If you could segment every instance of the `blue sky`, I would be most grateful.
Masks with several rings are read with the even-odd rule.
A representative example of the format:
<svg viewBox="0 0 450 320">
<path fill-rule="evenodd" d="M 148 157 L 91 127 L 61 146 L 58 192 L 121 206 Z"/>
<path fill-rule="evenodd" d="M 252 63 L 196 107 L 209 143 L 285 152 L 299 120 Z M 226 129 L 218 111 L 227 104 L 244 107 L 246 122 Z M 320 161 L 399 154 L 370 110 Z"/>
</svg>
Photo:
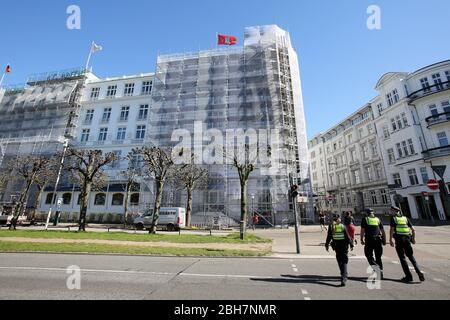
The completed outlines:
<svg viewBox="0 0 450 320">
<path fill-rule="evenodd" d="M 332 126 L 376 95 L 374 87 L 378 79 L 385 73 L 391 71 L 412 71 L 427 65 L 450 58 L 449 32 L 450 28 L 450 0 L 318 0 L 314 1 L 286 0 L 166 0 L 162 1 L 150 0 L 107 1 L 103 0 L 43 0 L 37 1 L 5 0 L 0 3 L 2 39 L 0 43 L 0 65 L 12 64 L 13 72 L 6 78 L 9 84 L 23 83 L 29 74 L 63 69 L 84 65 L 92 39 L 105 48 L 93 58 L 94 72 L 101 77 L 154 71 L 157 53 L 172 53 L 214 48 L 216 32 L 237 35 L 241 41 L 244 27 L 253 25 L 276 24 L 289 31 L 300 58 L 308 132 L 309 137 Z M 370 4 L 379 5 L 382 15 L 382 30 L 370 31 L 366 26 L 368 15 L 366 11 Z M 81 7 L 81 30 L 70 30 L 66 29 L 67 7 L 73 4 Z"/>
</svg>

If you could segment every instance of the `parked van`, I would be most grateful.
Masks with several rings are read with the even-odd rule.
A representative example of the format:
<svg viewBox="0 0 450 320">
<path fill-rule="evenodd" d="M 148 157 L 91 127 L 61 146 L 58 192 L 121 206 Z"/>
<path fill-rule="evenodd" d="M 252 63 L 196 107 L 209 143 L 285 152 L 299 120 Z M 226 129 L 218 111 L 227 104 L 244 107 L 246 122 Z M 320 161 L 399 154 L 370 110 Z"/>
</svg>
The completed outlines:
<svg viewBox="0 0 450 320">
<path fill-rule="evenodd" d="M 160 208 L 160 212 L 158 224 L 159 227 L 165 227 L 169 231 L 177 231 L 186 226 L 186 208 Z M 139 230 L 149 229 L 151 227 L 153 220 L 153 208 L 152 210 L 135 219 L 134 222 L 135 227 Z"/>
</svg>

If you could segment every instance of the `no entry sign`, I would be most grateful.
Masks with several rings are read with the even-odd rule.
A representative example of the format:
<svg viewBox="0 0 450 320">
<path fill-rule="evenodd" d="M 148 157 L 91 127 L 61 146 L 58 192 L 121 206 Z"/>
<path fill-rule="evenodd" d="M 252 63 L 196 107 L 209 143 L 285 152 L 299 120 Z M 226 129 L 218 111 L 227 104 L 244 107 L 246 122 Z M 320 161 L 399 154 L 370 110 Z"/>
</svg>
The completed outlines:
<svg viewBox="0 0 450 320">
<path fill-rule="evenodd" d="M 438 190 L 439 188 L 439 184 L 436 180 L 432 179 L 428 181 L 427 186 L 432 190 Z"/>
</svg>

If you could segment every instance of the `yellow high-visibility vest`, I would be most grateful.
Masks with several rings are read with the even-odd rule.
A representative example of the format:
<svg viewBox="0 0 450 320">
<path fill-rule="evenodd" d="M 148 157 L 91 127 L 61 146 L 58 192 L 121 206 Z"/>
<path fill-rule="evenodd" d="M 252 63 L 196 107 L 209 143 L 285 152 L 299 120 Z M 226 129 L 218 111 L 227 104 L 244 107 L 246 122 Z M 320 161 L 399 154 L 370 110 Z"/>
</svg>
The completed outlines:
<svg viewBox="0 0 450 320">
<path fill-rule="evenodd" d="M 407 235 L 407 236 L 411 235 L 411 230 L 408 225 L 408 219 L 405 217 L 394 217 L 394 219 L 396 226 L 396 234 L 399 235 Z"/>
<path fill-rule="evenodd" d="M 345 226 L 342 224 L 338 224 L 340 225 L 336 225 L 335 234 L 334 232 L 333 239 L 337 241 L 341 240 L 345 240 Z"/>
</svg>

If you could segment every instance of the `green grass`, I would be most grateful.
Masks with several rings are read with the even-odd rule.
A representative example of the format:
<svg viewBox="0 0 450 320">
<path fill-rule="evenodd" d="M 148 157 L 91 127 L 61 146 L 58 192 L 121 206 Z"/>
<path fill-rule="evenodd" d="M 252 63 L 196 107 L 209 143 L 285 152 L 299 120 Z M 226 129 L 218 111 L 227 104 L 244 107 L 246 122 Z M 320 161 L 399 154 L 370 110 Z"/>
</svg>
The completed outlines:
<svg viewBox="0 0 450 320">
<path fill-rule="evenodd" d="M 224 250 L 212 249 L 190 248 L 175 248 L 153 247 L 118 245 L 77 244 L 37 243 L 5 242 L 0 241 L 0 252 L 7 253 L 32 252 L 56 253 L 105 254 L 149 255 L 185 256 L 208 257 L 240 257 L 263 256 L 269 253 L 268 251 L 260 252 L 241 250 Z"/>
<path fill-rule="evenodd" d="M 270 243 L 271 240 L 262 238 L 248 233 L 245 241 L 240 241 L 238 233 L 234 233 L 227 236 L 194 235 L 180 234 L 167 235 L 157 234 L 134 234 L 119 232 L 121 233 L 115 232 L 110 233 L 88 232 L 83 233 L 64 231 L 45 231 L 23 230 L 12 231 L 6 230 L 0 230 L 0 238 L 14 237 L 23 238 L 57 239 L 83 239 L 108 240 L 123 241 L 146 242 L 159 242 L 182 243 L 242 243 Z"/>
</svg>

